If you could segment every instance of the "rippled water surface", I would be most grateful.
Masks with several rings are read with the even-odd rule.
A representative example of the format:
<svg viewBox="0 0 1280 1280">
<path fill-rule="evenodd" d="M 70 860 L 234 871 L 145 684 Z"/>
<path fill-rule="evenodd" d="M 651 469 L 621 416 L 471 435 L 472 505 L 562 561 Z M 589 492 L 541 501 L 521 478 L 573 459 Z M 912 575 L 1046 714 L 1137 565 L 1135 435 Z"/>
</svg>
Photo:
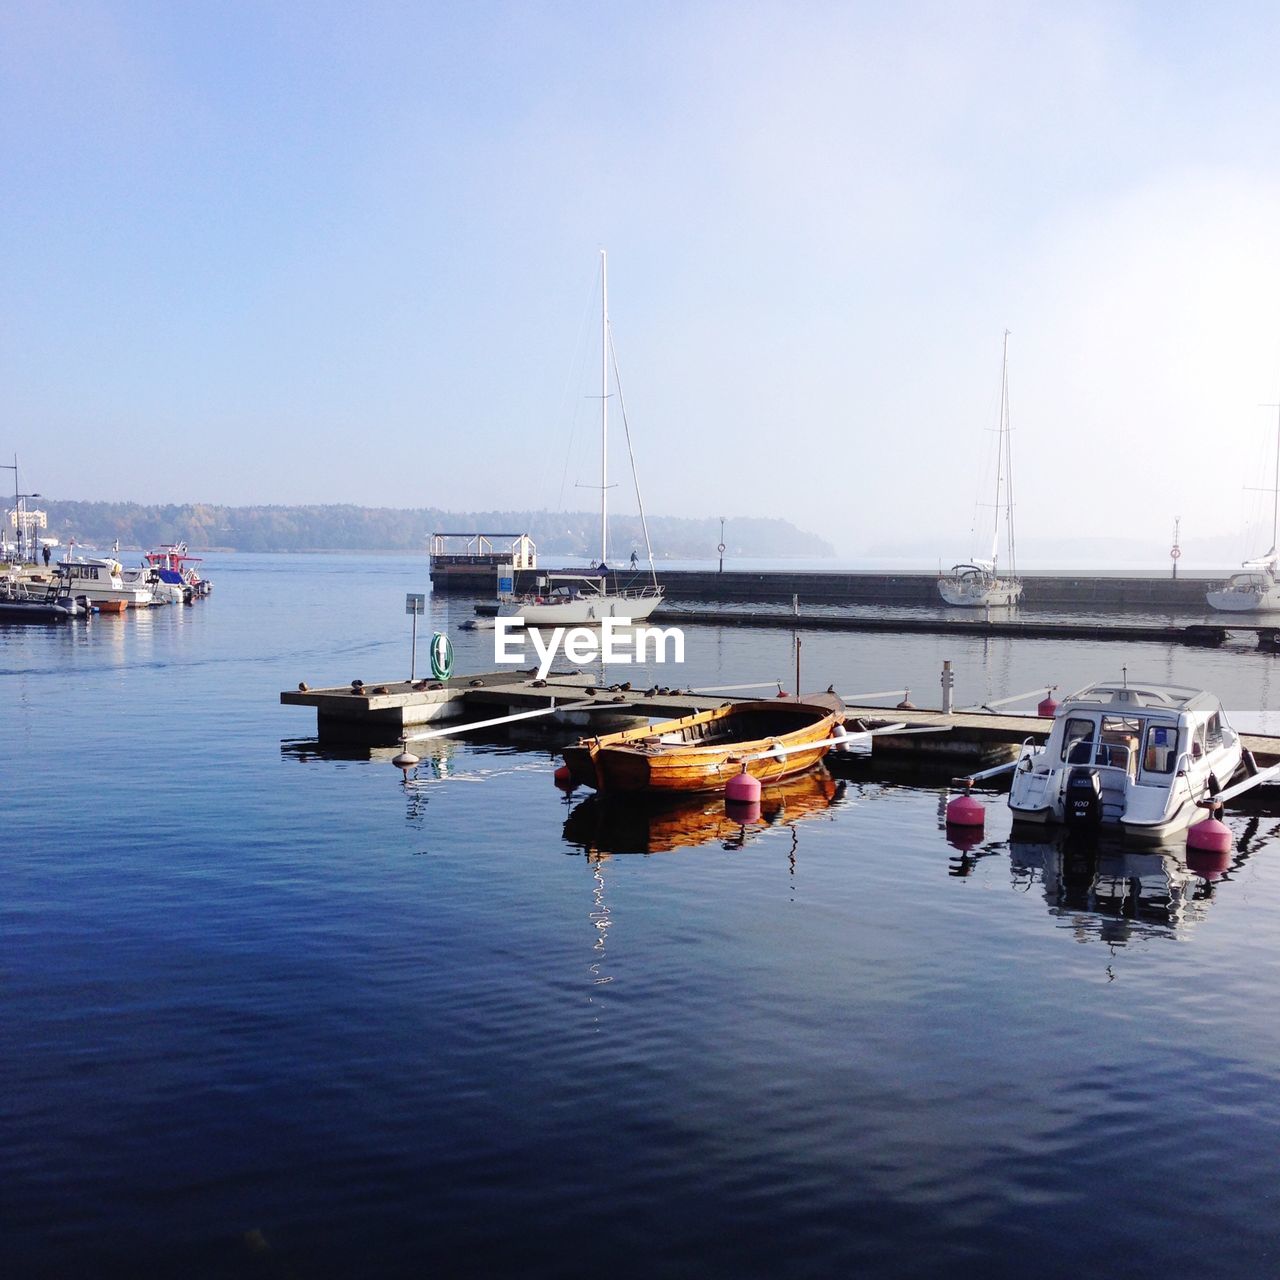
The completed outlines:
<svg viewBox="0 0 1280 1280">
<path fill-rule="evenodd" d="M 809 780 L 766 798 L 765 820 L 743 830 L 714 801 L 635 814 L 553 790 L 554 754 L 535 736 L 439 745 L 407 783 L 379 750 L 320 748 L 311 713 L 277 705 L 280 688 L 407 675 L 410 640 L 402 593 L 426 587 L 421 560 L 239 556 L 209 565 L 217 591 L 203 604 L 58 628 L 0 626 L 0 752 L 5 840 L 0 918 L 4 1190 L 0 1197 L 0 1269 L 12 1276 L 691 1275 L 1269 1275 L 1277 1268 L 1275 1151 L 1280 1144 L 1280 820 L 1269 801 L 1229 816 L 1237 846 L 1226 866 L 1189 865 L 1184 855 L 1011 839 L 1007 811 L 994 796 L 980 841 L 956 848 L 940 827 L 942 795 L 929 779 L 864 773 Z M 815 634 L 804 640 L 805 685 L 857 692 L 911 686 L 915 702 L 934 703 L 942 658 L 956 662 L 960 702 L 1129 672 L 1215 688 L 1230 708 L 1274 725 L 1273 658 L 1249 650 Z M 786 632 L 691 629 L 682 685 L 789 679 L 793 657 Z M 459 633 L 457 601 L 427 621 L 452 630 L 463 669 L 492 667 L 492 633 Z"/>
</svg>

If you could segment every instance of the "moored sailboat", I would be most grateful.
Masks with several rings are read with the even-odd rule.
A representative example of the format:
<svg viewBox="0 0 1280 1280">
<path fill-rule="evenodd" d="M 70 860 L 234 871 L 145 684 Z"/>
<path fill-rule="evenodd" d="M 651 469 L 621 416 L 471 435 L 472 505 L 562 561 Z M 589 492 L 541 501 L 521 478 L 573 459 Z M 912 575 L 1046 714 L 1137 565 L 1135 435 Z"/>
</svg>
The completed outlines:
<svg viewBox="0 0 1280 1280">
<path fill-rule="evenodd" d="M 616 376 L 608 311 L 607 260 L 605 250 L 600 250 L 601 282 L 600 558 L 596 567 L 573 574 L 550 575 L 542 580 L 537 592 L 513 598 L 499 608 L 499 618 L 519 618 L 530 626 L 564 626 L 596 624 L 609 617 L 638 622 L 647 619 L 663 598 L 663 588 L 658 584 L 638 484 L 637 501 L 648 554 L 650 582 L 644 585 L 624 584 L 617 573 L 608 569 L 608 427 L 609 377 L 611 365 Z M 619 388 L 619 400 L 625 428 L 627 424 Z M 635 479 L 634 459 L 632 455 L 632 472 Z"/>
<path fill-rule="evenodd" d="M 1232 575 L 1222 587 L 1206 594 L 1206 601 L 1211 608 L 1227 612 L 1246 612 L 1280 610 L 1280 502 L 1280 405 L 1278 411 L 1275 472 L 1273 487 L 1273 522 L 1271 548 L 1264 556 L 1243 562 L 1241 571 Z"/>
<path fill-rule="evenodd" d="M 949 605 L 960 607 L 1004 607 L 1016 605 L 1022 593 L 1022 585 L 1016 574 L 1016 566 L 1008 386 L 1008 329 L 1003 338 L 1002 378 L 996 466 L 995 517 L 990 557 L 954 565 L 950 573 L 939 579 L 938 586 L 941 597 Z M 1009 575 L 1001 576 L 998 569 L 998 558 L 1002 513 L 1005 525 Z"/>
</svg>

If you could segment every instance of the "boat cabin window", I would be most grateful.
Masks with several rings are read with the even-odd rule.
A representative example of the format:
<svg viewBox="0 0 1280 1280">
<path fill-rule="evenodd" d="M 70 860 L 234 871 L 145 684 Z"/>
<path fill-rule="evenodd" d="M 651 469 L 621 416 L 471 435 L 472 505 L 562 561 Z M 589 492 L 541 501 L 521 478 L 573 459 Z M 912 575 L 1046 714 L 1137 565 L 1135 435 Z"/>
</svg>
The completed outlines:
<svg viewBox="0 0 1280 1280">
<path fill-rule="evenodd" d="M 1211 750 L 1222 746 L 1222 729 L 1221 718 L 1219 712 L 1214 712 L 1207 723 L 1205 737 L 1207 749 Z"/>
<path fill-rule="evenodd" d="M 1143 758 L 1143 768 L 1144 772 L 1167 774 L 1172 772 L 1177 758 L 1178 732 L 1176 726 L 1151 724 L 1148 726 Z"/>
<path fill-rule="evenodd" d="M 1142 732 L 1142 721 L 1138 718 L 1104 714 L 1102 718 L 1100 740 L 1096 763 L 1132 770 Z"/>
<path fill-rule="evenodd" d="M 1091 718 L 1072 717 L 1067 720 L 1063 736 L 1062 758 L 1069 763 L 1090 763 L 1092 759 L 1094 738 L 1096 730 L 1095 722 Z"/>
<path fill-rule="evenodd" d="M 1202 722 L 1195 729 L 1190 752 L 1193 760 L 1198 760 L 1204 757 L 1206 749 L 1206 743 L 1207 725 Z"/>
</svg>

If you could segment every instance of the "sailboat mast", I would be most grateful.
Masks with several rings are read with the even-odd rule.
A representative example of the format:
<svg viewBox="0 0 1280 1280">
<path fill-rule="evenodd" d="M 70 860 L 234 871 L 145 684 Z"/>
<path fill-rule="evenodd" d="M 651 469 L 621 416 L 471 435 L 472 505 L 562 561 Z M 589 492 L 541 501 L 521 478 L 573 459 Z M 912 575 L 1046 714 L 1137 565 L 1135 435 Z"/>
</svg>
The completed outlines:
<svg viewBox="0 0 1280 1280">
<path fill-rule="evenodd" d="M 1010 332 L 1006 329 L 1004 335 L 1003 375 L 1002 380 L 1004 459 L 1006 477 L 1005 481 L 1008 566 L 1009 575 L 1016 577 L 1016 555 L 1013 508 L 1014 503 L 1010 411 L 1008 389 L 1007 362 L 1007 342 Z"/>
<path fill-rule="evenodd" d="M 607 266 L 606 251 L 601 249 L 602 310 L 601 412 L 601 550 L 599 562 L 601 566 L 607 565 L 607 496 L 608 362 L 609 347 L 607 289 Z"/>
<path fill-rule="evenodd" d="M 1001 514 L 1003 506 L 1004 472 L 1006 457 L 1007 423 L 1007 343 L 1009 331 L 1005 330 L 1003 339 L 1002 358 L 1002 377 L 997 446 L 997 463 L 994 508 L 994 522 L 991 558 L 994 573 L 997 565 Z"/>
<path fill-rule="evenodd" d="M 1273 498 L 1273 525 L 1272 554 L 1275 554 L 1277 547 L 1277 532 L 1280 521 L 1280 405 L 1278 405 L 1277 444 L 1276 449 L 1275 476 Z"/>
</svg>

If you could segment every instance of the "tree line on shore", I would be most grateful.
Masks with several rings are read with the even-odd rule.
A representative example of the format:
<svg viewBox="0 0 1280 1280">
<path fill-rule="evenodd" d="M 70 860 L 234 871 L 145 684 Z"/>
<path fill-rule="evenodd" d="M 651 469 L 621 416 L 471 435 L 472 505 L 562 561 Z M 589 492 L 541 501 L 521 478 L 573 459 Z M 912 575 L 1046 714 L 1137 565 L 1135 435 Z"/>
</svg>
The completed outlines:
<svg viewBox="0 0 1280 1280">
<path fill-rule="evenodd" d="M 529 533 L 542 555 L 599 556 L 599 515 L 585 512 L 513 511 L 451 512 L 436 508 L 404 509 L 363 507 L 352 505 L 229 506 L 209 504 L 155 505 L 125 502 L 44 501 L 40 505 L 48 514 L 47 534 L 66 542 L 107 547 L 118 539 L 123 548 L 147 548 L 170 542 L 185 542 L 194 550 L 222 549 L 247 552 L 424 551 L 435 532 Z M 834 549 L 824 539 L 777 518 L 728 516 L 724 536 L 730 557 L 818 557 L 834 555 Z M 714 558 L 720 538 L 720 517 L 692 518 L 655 515 L 648 520 L 656 559 Z M 610 555 L 625 559 L 634 549 L 643 561 L 646 547 L 639 517 L 622 515 L 610 519 Z"/>
</svg>

